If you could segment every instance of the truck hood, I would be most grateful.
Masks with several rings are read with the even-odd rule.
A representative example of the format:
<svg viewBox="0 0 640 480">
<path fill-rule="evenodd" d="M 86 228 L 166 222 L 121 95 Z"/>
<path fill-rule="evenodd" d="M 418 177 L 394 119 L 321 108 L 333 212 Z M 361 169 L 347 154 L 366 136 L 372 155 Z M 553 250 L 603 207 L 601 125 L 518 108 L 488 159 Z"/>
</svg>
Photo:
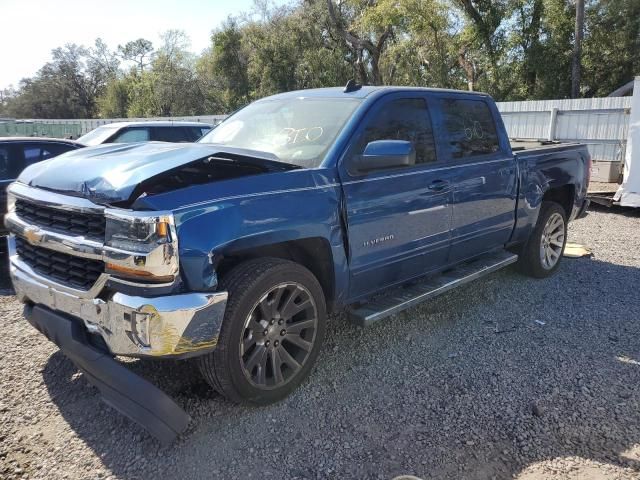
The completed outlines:
<svg viewBox="0 0 640 480">
<path fill-rule="evenodd" d="M 220 157 L 263 165 L 268 169 L 286 170 L 294 167 L 277 161 L 277 157 L 269 153 L 212 144 L 196 143 L 182 143 L 146 142 L 129 144 L 111 144 L 85 148 L 69 152 L 50 160 L 35 164 L 25 169 L 19 177 L 17 181 L 31 186 L 89 199 L 97 204 L 111 204 L 130 200 L 137 186 L 147 180 L 190 163 L 212 157 Z"/>
</svg>

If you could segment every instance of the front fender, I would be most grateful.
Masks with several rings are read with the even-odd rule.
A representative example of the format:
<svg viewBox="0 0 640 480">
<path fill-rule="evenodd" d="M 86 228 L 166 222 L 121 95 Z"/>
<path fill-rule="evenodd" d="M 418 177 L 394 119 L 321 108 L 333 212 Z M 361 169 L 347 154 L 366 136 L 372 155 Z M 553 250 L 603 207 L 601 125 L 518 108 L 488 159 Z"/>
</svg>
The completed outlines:
<svg viewBox="0 0 640 480">
<path fill-rule="evenodd" d="M 339 219 L 340 186 L 328 176 L 308 173 L 287 178 L 299 180 L 295 184 L 281 185 L 276 188 L 205 201 L 179 208 L 174 212 L 179 243 L 181 274 L 188 289 L 194 291 L 206 291 L 216 287 L 217 279 L 213 260 L 216 255 L 223 255 L 240 250 L 245 251 L 278 243 L 313 238 L 323 238 L 331 247 L 336 292 L 346 291 L 347 267 L 342 228 Z M 185 188 L 184 194 L 188 194 L 190 188 L 202 187 Z M 261 177 L 255 176 L 252 181 Z"/>
</svg>

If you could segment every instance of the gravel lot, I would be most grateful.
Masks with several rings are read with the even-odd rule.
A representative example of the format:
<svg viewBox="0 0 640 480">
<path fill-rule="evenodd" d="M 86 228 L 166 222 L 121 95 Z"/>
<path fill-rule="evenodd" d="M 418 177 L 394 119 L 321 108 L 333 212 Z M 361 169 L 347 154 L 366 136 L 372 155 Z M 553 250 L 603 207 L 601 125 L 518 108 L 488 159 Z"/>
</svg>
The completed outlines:
<svg viewBox="0 0 640 480">
<path fill-rule="evenodd" d="M 327 341 L 312 379 L 281 404 L 263 408 L 238 407 L 218 397 L 203 383 L 190 363 L 132 362 L 130 367 L 170 392 L 195 419 L 188 432 L 171 448 L 162 448 L 134 424 L 105 405 L 68 360 L 21 319 L 19 303 L 3 289 L 0 296 L 0 478 L 241 478 L 389 478 L 408 473 L 425 479 L 456 478 L 583 479 L 640 478 L 640 235 L 640 212 L 598 209 L 571 225 L 570 241 L 585 243 L 595 251 L 592 258 L 566 259 L 557 276 L 537 282 L 507 269 L 365 330 L 349 325 L 340 316 L 331 319 Z"/>
</svg>

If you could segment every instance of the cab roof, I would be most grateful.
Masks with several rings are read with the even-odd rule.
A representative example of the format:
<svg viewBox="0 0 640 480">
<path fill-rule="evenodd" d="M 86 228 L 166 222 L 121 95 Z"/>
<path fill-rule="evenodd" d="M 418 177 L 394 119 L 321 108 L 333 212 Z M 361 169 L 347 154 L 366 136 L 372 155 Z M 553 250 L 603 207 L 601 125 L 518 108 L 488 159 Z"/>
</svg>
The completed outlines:
<svg viewBox="0 0 640 480">
<path fill-rule="evenodd" d="M 17 137 L 0 137 L 0 143 L 17 142 L 23 142 L 56 143 L 62 143 L 72 145 L 83 146 L 83 145 L 73 140 L 60 138 L 48 137 L 40 137 L 22 136 Z"/>
<path fill-rule="evenodd" d="M 420 87 L 396 86 L 363 86 L 355 90 L 345 93 L 345 87 L 335 87 L 308 89 L 286 92 L 267 97 L 269 99 L 300 98 L 357 98 L 362 99 L 377 94 L 411 92 L 422 92 L 445 93 L 470 95 L 489 96 L 485 93 L 460 90 Z"/>
<path fill-rule="evenodd" d="M 104 127 L 110 127 L 114 128 L 127 127 L 151 126 L 162 127 L 178 127 L 182 126 L 193 127 L 201 127 L 212 128 L 211 124 L 203 122 L 191 121 L 174 121 L 170 120 L 166 121 L 158 120 L 151 120 L 147 121 L 126 121 L 106 123 L 95 128 Z"/>
</svg>

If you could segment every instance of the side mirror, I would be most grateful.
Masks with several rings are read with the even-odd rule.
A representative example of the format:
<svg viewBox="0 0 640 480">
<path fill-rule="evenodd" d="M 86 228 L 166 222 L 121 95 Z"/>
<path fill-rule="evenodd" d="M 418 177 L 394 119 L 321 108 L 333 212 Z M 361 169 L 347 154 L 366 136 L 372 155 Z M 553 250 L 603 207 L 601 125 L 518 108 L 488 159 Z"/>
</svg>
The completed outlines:
<svg viewBox="0 0 640 480">
<path fill-rule="evenodd" d="M 363 174 L 371 171 L 415 165 L 416 152 L 411 142 L 400 140 L 379 140 L 368 143 L 362 155 L 355 156 L 352 160 L 352 164 L 357 173 Z"/>
</svg>

